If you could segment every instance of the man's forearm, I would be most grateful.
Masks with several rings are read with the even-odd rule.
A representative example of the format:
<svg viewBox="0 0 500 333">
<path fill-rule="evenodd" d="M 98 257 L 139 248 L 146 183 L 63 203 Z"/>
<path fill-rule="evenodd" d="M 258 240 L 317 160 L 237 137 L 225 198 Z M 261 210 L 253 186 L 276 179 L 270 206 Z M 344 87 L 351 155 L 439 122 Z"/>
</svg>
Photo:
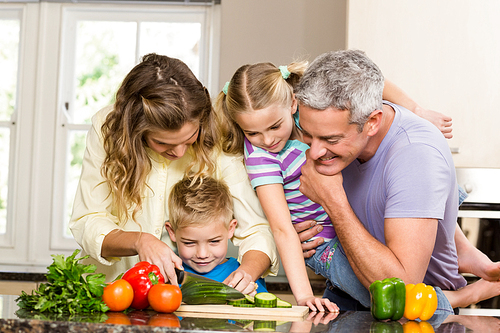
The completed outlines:
<svg viewBox="0 0 500 333">
<path fill-rule="evenodd" d="M 404 270 L 399 261 L 388 247 L 381 243 L 370 234 L 356 216 L 347 200 L 340 202 L 337 197 L 334 205 L 323 205 L 332 222 L 345 253 L 354 272 L 362 284 L 368 288 L 371 283 L 376 280 L 394 276 L 404 276 Z"/>
</svg>

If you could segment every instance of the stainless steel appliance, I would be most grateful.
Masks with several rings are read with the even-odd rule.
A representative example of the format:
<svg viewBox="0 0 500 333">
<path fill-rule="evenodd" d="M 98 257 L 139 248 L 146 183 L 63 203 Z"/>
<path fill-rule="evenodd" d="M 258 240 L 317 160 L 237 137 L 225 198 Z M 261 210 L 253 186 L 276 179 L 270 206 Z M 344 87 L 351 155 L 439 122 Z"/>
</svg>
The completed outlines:
<svg viewBox="0 0 500 333">
<path fill-rule="evenodd" d="M 458 221 L 468 239 L 479 249 L 489 257 L 492 261 L 500 261 L 500 169 L 494 168 L 457 168 L 456 171 L 458 184 L 463 187 L 469 196 L 460 207 Z M 495 298 L 478 303 L 476 307 L 500 309 L 500 297 L 493 297 Z M 478 279 L 471 276 L 466 276 L 470 282 Z"/>
</svg>

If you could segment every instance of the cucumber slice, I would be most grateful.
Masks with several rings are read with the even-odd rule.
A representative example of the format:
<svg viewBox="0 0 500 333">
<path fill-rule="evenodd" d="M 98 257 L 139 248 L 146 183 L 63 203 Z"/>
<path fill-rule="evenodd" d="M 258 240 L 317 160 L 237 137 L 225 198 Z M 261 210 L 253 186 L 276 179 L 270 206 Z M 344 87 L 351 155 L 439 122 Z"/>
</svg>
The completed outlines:
<svg viewBox="0 0 500 333">
<path fill-rule="evenodd" d="M 256 294 L 254 298 L 255 300 L 255 306 L 257 307 L 261 307 L 272 308 L 277 306 L 277 298 L 274 294 L 267 292 L 263 292 Z"/>
<path fill-rule="evenodd" d="M 254 304 L 252 303 L 256 303 L 255 302 L 254 296 L 251 296 L 247 294 L 245 294 L 245 297 L 248 302 Z"/>
<path fill-rule="evenodd" d="M 255 307 L 255 305 L 251 303 L 241 303 L 239 304 L 235 304 L 232 306 L 237 307 L 253 307 L 251 308 Z"/>
<path fill-rule="evenodd" d="M 245 304 L 249 304 L 249 303 L 246 298 L 241 298 L 243 299 L 230 300 L 226 303 L 229 305 L 234 305 Z"/>
<path fill-rule="evenodd" d="M 280 308 L 292 308 L 292 304 L 286 301 L 282 300 L 279 297 L 277 300 L 277 306 L 275 307 Z"/>
</svg>

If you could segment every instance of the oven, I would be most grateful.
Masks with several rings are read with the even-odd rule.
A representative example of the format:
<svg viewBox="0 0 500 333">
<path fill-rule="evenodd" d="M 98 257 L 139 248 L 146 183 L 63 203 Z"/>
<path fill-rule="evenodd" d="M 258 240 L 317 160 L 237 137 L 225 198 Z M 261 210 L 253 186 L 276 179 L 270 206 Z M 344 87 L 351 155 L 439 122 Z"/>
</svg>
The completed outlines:
<svg viewBox="0 0 500 333">
<path fill-rule="evenodd" d="M 493 261 L 500 261 L 500 169 L 492 168 L 456 168 L 456 172 L 458 184 L 468 193 L 468 197 L 460 207 L 458 215 L 458 222 L 470 242 L 489 257 Z M 500 297 L 493 298 L 479 303 L 473 307 L 480 308 L 489 308 L 500 309 Z M 470 283 L 478 279 L 470 275 L 464 275 Z"/>
</svg>

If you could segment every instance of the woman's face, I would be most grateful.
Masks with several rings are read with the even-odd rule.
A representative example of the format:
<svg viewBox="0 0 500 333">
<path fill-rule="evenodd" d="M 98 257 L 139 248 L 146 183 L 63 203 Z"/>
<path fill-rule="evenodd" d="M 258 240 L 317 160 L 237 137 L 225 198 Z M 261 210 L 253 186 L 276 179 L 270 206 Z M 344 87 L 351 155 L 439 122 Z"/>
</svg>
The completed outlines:
<svg viewBox="0 0 500 333">
<path fill-rule="evenodd" d="M 180 130 L 161 130 L 148 133 L 145 137 L 146 142 L 149 148 L 171 161 L 182 158 L 189 147 L 197 140 L 200 127 L 198 122 L 186 122 Z"/>
</svg>

